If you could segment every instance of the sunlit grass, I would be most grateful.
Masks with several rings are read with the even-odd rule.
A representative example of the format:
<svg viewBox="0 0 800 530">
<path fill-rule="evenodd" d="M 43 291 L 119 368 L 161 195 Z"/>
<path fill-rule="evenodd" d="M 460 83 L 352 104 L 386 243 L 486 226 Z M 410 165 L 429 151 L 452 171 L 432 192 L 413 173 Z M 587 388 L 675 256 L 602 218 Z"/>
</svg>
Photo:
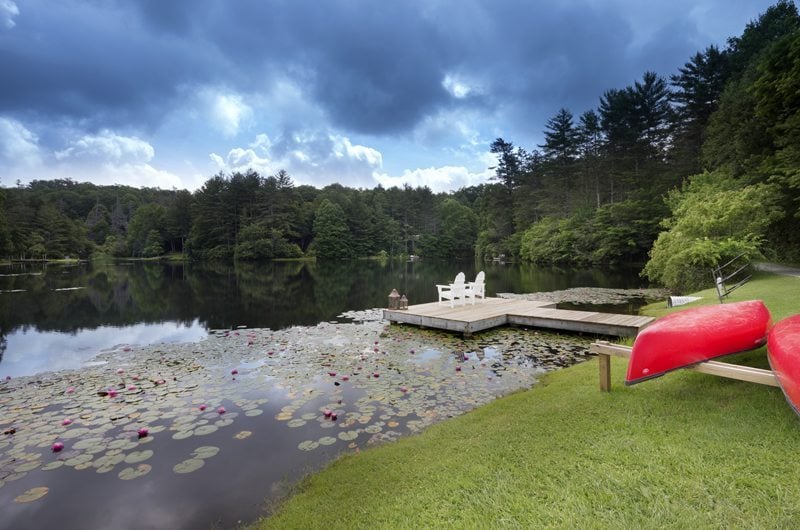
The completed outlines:
<svg viewBox="0 0 800 530">
<path fill-rule="evenodd" d="M 791 528 L 800 520 L 800 432 L 800 421 L 787 405 L 780 389 L 681 371 L 631 387 L 622 386 L 626 360 L 612 359 L 612 393 L 598 391 L 597 363 L 593 361 L 549 374 L 541 384 L 427 429 L 424 433 L 338 460 L 322 472 L 308 478 L 274 517 L 259 524 L 264 528 L 484 527 L 671 528 Z M 731 301 L 759 298 L 766 302 L 776 321 L 800 310 L 800 278 L 761 274 L 732 294 Z M 737 356 L 742 363 L 766 364 L 763 350 Z M 701 292 L 702 303 L 718 303 L 714 289 Z M 656 316 L 668 312 L 661 303 L 645 309 Z"/>
</svg>

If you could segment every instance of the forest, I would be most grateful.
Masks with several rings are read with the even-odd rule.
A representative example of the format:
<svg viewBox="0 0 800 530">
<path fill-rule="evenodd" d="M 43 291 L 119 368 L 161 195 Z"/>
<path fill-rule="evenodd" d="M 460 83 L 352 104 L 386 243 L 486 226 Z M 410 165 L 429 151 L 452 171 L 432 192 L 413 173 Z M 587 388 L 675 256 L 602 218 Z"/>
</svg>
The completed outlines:
<svg viewBox="0 0 800 530">
<path fill-rule="evenodd" d="M 295 184 L 286 172 L 265 176 L 254 171 L 214 175 L 196 192 L 98 185 L 67 180 L 37 180 L 24 186 L 0 188 L 0 254 L 14 260 L 101 256 L 154 257 L 177 253 L 196 260 L 261 260 L 312 257 L 328 259 L 417 254 L 426 258 L 489 259 L 502 255 L 509 259 L 564 266 L 609 266 L 638 263 L 647 279 L 674 289 L 699 288 L 710 281 L 709 268 L 738 255 L 790 262 L 800 262 L 800 19 L 793 1 L 781 0 L 745 27 L 741 35 L 729 38 L 724 48 L 710 46 L 688 58 L 684 66 L 666 77 L 649 70 L 630 86 L 605 90 L 595 109 L 559 109 L 545 124 L 543 144 L 528 148 L 514 145 L 511 139 L 497 138 L 487 149 L 498 157 L 493 181 L 448 193 L 433 193 L 428 187 L 353 189 L 335 183 L 321 189 Z"/>
</svg>

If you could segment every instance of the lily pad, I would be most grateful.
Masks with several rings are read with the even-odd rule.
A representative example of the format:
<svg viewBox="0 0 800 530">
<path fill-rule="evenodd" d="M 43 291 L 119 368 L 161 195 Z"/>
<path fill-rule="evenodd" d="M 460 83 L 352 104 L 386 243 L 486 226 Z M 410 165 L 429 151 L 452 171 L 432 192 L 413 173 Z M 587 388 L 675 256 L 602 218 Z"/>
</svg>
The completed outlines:
<svg viewBox="0 0 800 530">
<path fill-rule="evenodd" d="M 220 450 L 219 447 L 213 446 L 202 446 L 194 450 L 192 454 L 193 454 L 195 458 L 205 459 L 206 458 L 210 458 L 218 454 Z"/>
<path fill-rule="evenodd" d="M 131 480 L 145 475 L 151 471 L 152 466 L 148 464 L 140 464 L 134 467 L 129 467 L 124 469 L 119 472 L 118 477 L 123 480 Z"/>
<path fill-rule="evenodd" d="M 173 434 L 172 438 L 176 440 L 180 440 L 185 439 L 191 437 L 194 433 L 195 432 L 188 430 L 184 430 L 186 431 L 179 431 Z"/>
<path fill-rule="evenodd" d="M 142 451 L 135 451 L 128 454 L 124 459 L 125 463 L 129 464 L 133 464 L 143 462 L 147 460 L 153 456 L 154 452 L 151 450 L 146 450 Z"/>
<path fill-rule="evenodd" d="M 48 471 L 60 468 L 64 465 L 64 461 L 62 460 L 56 460 L 44 465 L 41 469 L 44 471 Z"/>
<path fill-rule="evenodd" d="M 251 431 L 244 430 L 234 435 L 234 438 L 240 440 L 246 439 L 252 435 Z"/>
<path fill-rule="evenodd" d="M 207 435 L 217 431 L 218 427 L 215 425 L 204 425 L 195 429 L 194 432 L 195 435 L 200 436 Z"/>
<path fill-rule="evenodd" d="M 337 440 L 336 438 L 328 436 L 319 439 L 319 444 L 322 445 L 330 445 L 334 444 Z"/>
<path fill-rule="evenodd" d="M 305 451 L 310 451 L 316 449 L 319 445 L 318 441 L 308 440 L 303 442 L 302 442 L 298 445 L 298 449 Z"/>
<path fill-rule="evenodd" d="M 49 491 L 49 487 L 37 487 L 30 489 L 15 498 L 13 502 L 22 503 L 26 503 L 33 502 L 47 495 Z"/>
<path fill-rule="evenodd" d="M 192 458 L 183 461 L 173 466 L 173 471 L 178 474 L 184 474 L 193 472 L 201 468 L 205 465 L 205 461 L 200 458 Z"/>
<path fill-rule="evenodd" d="M 14 468 L 14 471 L 19 473 L 31 471 L 41 466 L 41 461 L 31 461 L 22 464 Z"/>
<path fill-rule="evenodd" d="M 259 409 L 250 409 L 245 412 L 245 416 L 250 417 L 254 417 L 259 416 L 263 414 L 263 410 Z"/>
<path fill-rule="evenodd" d="M 358 437 L 358 432 L 353 430 L 352 430 L 341 432 L 337 435 L 340 440 L 347 441 L 353 440 Z"/>
<path fill-rule="evenodd" d="M 293 428 L 299 427 L 304 425 L 307 423 L 306 420 L 302 419 L 294 419 L 290 421 L 287 424 L 288 427 Z"/>
</svg>

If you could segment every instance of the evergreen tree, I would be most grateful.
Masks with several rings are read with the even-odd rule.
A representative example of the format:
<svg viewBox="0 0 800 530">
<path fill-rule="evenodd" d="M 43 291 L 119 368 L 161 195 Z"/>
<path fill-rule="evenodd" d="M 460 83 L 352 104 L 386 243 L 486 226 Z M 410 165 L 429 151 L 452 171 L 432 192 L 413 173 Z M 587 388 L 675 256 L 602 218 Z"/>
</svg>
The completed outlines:
<svg viewBox="0 0 800 530">
<path fill-rule="evenodd" d="M 353 250 L 351 236 L 346 223 L 344 212 L 340 206 L 327 199 L 323 199 L 315 212 L 313 249 L 318 257 L 323 258 L 345 259 L 353 257 Z"/>
</svg>

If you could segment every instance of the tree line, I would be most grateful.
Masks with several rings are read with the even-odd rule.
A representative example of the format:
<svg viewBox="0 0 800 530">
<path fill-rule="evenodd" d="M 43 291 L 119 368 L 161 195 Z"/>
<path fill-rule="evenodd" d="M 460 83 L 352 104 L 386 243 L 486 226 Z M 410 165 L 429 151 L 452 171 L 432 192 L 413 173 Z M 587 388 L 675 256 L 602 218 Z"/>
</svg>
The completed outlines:
<svg viewBox="0 0 800 530">
<path fill-rule="evenodd" d="M 472 259 L 478 220 L 472 209 L 478 190 L 434 194 L 428 187 L 353 189 L 335 183 L 320 189 L 304 185 L 296 186 L 285 171 L 266 177 L 254 171 L 215 175 L 194 193 L 182 190 L 139 189 L 123 185 L 102 186 L 65 179 L 41 181 L 0 190 L 0 254 L 12 259 L 85 258 L 97 253 L 117 257 L 153 257 L 180 252 L 192 258 L 205 260 L 232 259 L 247 261 L 312 256 L 341 259 L 380 255 L 421 254 L 432 257 Z"/>
<path fill-rule="evenodd" d="M 597 107 L 576 115 L 564 107 L 545 123 L 544 143 L 529 151 L 499 137 L 490 147 L 497 154 L 496 185 L 484 191 L 476 251 L 482 257 L 503 253 L 540 264 L 593 265 L 628 262 L 646 263 L 644 276 L 675 289 L 694 289 L 710 282 L 709 268 L 738 255 L 800 262 L 800 217 L 797 212 L 800 198 L 800 18 L 793 2 L 781 0 L 745 27 L 741 36 L 730 38 L 723 50 L 712 45 L 694 55 L 668 79 L 647 71 L 634 84 L 602 93 Z"/>
<path fill-rule="evenodd" d="M 640 263 L 647 278 L 679 290 L 698 287 L 708 280 L 708 268 L 739 254 L 800 262 L 800 111 L 800 18 L 793 2 L 780 0 L 723 47 L 710 46 L 690 57 L 682 68 L 667 78 L 649 71 L 628 87 L 609 89 L 599 96 L 598 106 L 575 115 L 569 108 L 559 109 L 545 124 L 542 144 L 528 150 L 499 137 L 488 148 L 498 157 L 493 181 L 448 193 L 434 193 L 426 187 L 355 189 L 335 184 L 320 189 L 295 183 L 283 170 L 267 177 L 252 171 L 213 175 L 197 192 L 94 185 L 67 180 L 35 181 L 28 185 L 0 189 L 0 254 L 14 258 L 85 257 L 95 252 L 116 256 L 150 257 L 177 251 L 197 259 L 263 260 L 309 256 L 340 259 L 375 255 L 420 254 L 428 257 L 486 259 L 498 256 L 544 264 L 577 266 Z"/>
</svg>

